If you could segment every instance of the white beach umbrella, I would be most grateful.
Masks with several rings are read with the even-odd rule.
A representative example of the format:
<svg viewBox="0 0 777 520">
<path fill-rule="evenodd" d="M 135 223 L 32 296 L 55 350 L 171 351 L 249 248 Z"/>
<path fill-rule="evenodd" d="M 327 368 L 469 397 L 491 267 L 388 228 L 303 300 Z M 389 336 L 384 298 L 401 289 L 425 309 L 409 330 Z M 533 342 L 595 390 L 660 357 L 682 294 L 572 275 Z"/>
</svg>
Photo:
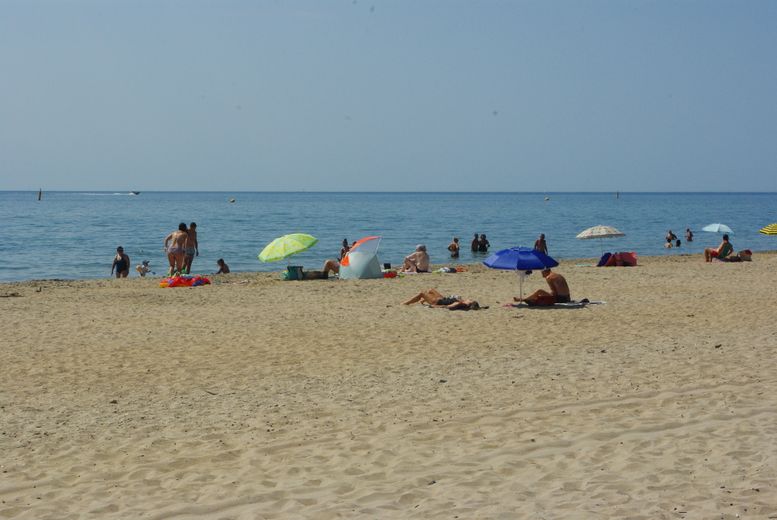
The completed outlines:
<svg viewBox="0 0 777 520">
<path fill-rule="evenodd" d="M 625 237 L 624 233 L 611 226 L 597 225 L 584 230 L 577 235 L 576 238 L 584 240 L 593 239 L 600 239 L 600 245 L 603 253 L 603 246 L 601 243 L 601 239 L 610 238 Z"/>
<path fill-rule="evenodd" d="M 575 238 L 582 239 L 596 239 L 622 237 L 626 235 L 612 226 L 598 225 L 589 228 L 579 233 Z"/>
<path fill-rule="evenodd" d="M 728 226 L 724 224 L 720 223 L 714 223 L 706 226 L 701 229 L 706 232 L 719 233 L 733 233 L 732 229 Z"/>
</svg>

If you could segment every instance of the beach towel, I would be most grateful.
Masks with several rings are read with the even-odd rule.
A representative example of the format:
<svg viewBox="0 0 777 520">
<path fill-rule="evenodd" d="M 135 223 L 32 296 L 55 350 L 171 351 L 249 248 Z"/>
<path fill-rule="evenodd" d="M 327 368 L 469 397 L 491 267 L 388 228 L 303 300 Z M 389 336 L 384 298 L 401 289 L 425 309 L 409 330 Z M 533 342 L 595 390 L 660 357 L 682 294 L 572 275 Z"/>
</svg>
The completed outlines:
<svg viewBox="0 0 777 520">
<path fill-rule="evenodd" d="M 178 275 L 162 280 L 159 285 L 163 288 L 186 287 L 196 287 L 209 284 L 211 283 L 209 279 L 200 275 L 195 276 L 181 275 Z"/>
<path fill-rule="evenodd" d="M 584 298 L 583 300 L 560 303 L 556 303 L 552 305 L 530 305 L 524 302 L 506 304 L 506 306 L 517 308 L 546 309 L 573 309 L 585 307 L 589 305 L 604 304 L 604 301 L 590 301 Z"/>
</svg>

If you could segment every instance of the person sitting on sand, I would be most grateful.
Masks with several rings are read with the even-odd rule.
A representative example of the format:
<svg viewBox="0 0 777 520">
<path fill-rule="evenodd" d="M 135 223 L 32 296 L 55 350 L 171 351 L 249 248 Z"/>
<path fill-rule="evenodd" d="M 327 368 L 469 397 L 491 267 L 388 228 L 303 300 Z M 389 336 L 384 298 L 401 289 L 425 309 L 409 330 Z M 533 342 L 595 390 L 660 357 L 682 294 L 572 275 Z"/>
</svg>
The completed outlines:
<svg viewBox="0 0 777 520">
<path fill-rule="evenodd" d="M 420 244 L 416 246 L 415 252 L 405 257 L 403 264 L 402 271 L 404 272 L 429 273 L 430 260 L 425 244 Z"/>
<path fill-rule="evenodd" d="M 330 271 L 335 274 L 339 274 L 339 272 L 343 258 L 348 254 L 351 248 L 348 244 L 347 239 L 343 239 L 342 243 L 342 247 L 340 251 L 340 255 L 338 259 L 327 259 L 324 263 L 322 270 L 322 278 L 328 278 Z"/>
<path fill-rule="evenodd" d="M 116 278 L 124 278 L 128 277 L 129 273 L 130 261 L 130 257 L 124 253 L 124 250 L 122 246 L 118 246 L 116 250 L 116 254 L 113 260 L 111 271 L 111 275 L 113 275 L 115 269 L 115 274 Z"/>
<path fill-rule="evenodd" d="M 513 298 L 517 302 L 524 302 L 531 306 L 551 306 L 557 303 L 567 303 L 571 301 L 569 287 L 564 277 L 557 273 L 553 273 L 549 267 L 542 270 L 542 274 L 549 286 L 550 292 L 540 289 L 524 298 Z"/>
<path fill-rule="evenodd" d="M 706 248 L 704 251 L 704 255 L 705 261 L 709 263 L 715 258 L 722 260 L 726 258 L 732 254 L 734 250 L 733 245 L 730 243 L 728 234 L 724 234 L 720 245 L 716 248 Z"/>
<path fill-rule="evenodd" d="M 155 274 L 151 269 L 149 260 L 143 260 L 140 264 L 136 266 L 136 270 L 141 277 L 145 277 L 150 271 L 153 274 Z"/>
<path fill-rule="evenodd" d="M 214 274 L 226 274 L 230 273 L 230 269 L 223 259 L 217 259 L 217 264 L 219 267 L 218 271 Z"/>
<path fill-rule="evenodd" d="M 426 291 L 422 291 L 412 298 L 404 302 L 403 305 L 409 305 L 420 302 L 426 303 L 433 307 L 443 307 L 452 310 L 478 310 L 480 307 L 477 301 L 464 299 L 459 296 L 453 295 L 446 297 L 434 288 L 431 288 Z"/>
<path fill-rule="evenodd" d="M 452 241 L 447 248 L 448 250 L 451 254 L 451 258 L 458 258 L 460 249 L 459 243 L 459 239 L 457 237 L 453 237 Z"/>
</svg>

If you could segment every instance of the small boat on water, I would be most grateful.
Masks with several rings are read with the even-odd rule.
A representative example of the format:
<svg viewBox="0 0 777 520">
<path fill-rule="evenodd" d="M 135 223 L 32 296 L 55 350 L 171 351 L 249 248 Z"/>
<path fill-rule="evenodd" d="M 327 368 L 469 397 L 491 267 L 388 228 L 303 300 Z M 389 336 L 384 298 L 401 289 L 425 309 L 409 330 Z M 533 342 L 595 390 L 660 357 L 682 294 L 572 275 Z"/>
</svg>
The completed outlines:
<svg viewBox="0 0 777 520">
<path fill-rule="evenodd" d="M 232 198 L 231 198 L 227 201 L 230 203 L 235 203 L 236 201 L 236 199 Z"/>
<path fill-rule="evenodd" d="M 131 195 L 135 196 L 140 194 L 140 192 L 138 191 L 131 191 L 130 190 L 129 195 Z"/>
</svg>

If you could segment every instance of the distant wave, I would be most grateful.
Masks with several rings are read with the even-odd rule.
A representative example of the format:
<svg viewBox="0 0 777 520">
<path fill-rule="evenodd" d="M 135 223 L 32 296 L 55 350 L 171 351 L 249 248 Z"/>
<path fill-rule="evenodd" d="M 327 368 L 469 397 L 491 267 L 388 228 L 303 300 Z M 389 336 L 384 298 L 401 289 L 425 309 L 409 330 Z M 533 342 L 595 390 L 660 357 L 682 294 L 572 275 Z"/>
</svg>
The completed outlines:
<svg viewBox="0 0 777 520">
<path fill-rule="evenodd" d="M 92 196 L 132 196 L 132 194 L 128 192 L 101 193 L 97 192 L 79 192 L 75 195 Z"/>
</svg>

